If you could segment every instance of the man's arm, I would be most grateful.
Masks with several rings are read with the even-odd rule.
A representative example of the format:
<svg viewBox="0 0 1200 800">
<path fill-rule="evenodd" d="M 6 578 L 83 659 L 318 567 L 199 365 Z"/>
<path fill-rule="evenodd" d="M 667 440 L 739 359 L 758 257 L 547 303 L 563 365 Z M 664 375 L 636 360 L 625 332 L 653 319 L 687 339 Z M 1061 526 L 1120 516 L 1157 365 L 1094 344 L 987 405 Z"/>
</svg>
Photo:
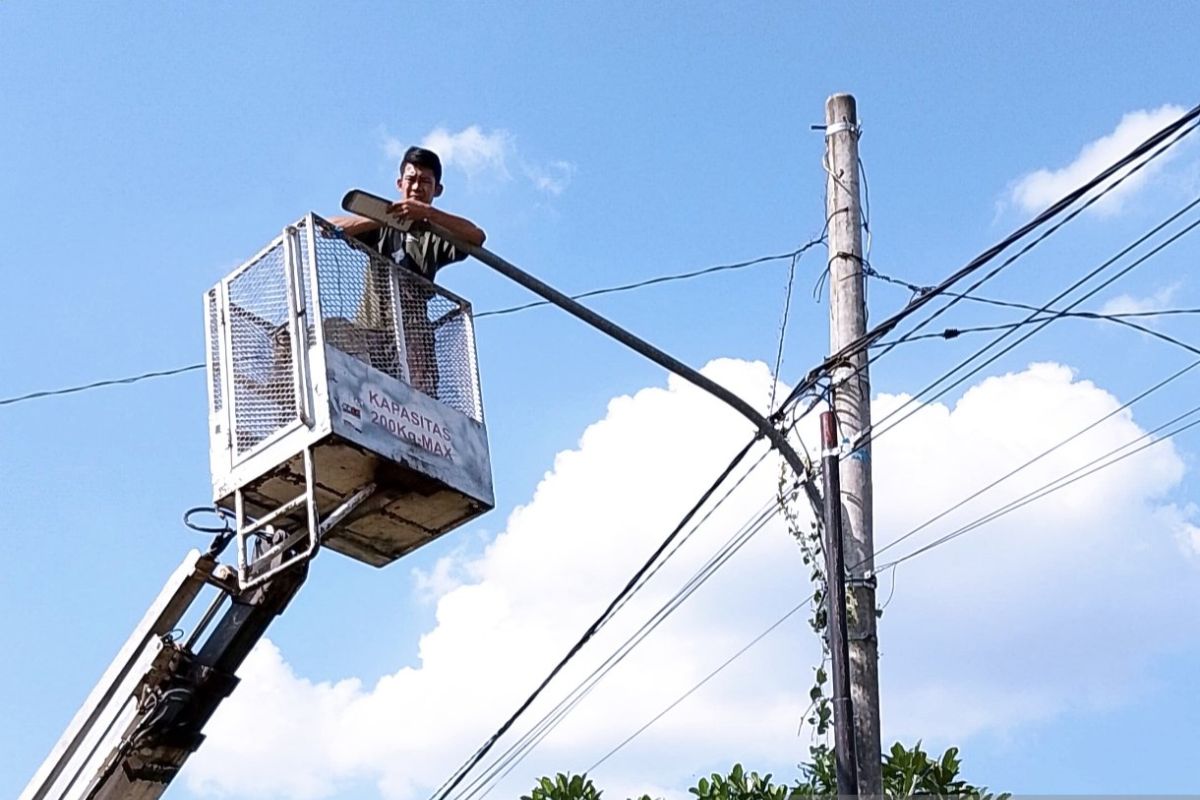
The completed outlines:
<svg viewBox="0 0 1200 800">
<path fill-rule="evenodd" d="M 395 202 L 390 209 L 401 218 L 422 222 L 430 222 L 440 226 L 456 238 L 475 246 L 482 246 L 486 238 L 485 232 L 468 219 L 452 214 L 417 200 L 408 199 Z"/>
<path fill-rule="evenodd" d="M 352 237 L 378 229 L 381 226 L 379 222 L 355 215 L 340 215 L 327 218 L 329 222 L 334 225 L 341 228 L 346 235 Z"/>
</svg>

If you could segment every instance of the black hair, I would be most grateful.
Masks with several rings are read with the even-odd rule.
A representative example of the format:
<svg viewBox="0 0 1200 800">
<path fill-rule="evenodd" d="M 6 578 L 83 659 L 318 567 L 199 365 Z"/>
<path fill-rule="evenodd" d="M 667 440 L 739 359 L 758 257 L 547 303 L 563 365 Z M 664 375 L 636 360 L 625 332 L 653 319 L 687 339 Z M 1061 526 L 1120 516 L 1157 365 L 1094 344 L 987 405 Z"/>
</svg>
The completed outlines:
<svg viewBox="0 0 1200 800">
<path fill-rule="evenodd" d="M 405 164 L 411 164 L 415 166 L 428 169 L 433 172 L 436 183 L 440 185 L 442 176 L 442 166 L 440 158 L 435 152 L 421 147 L 414 146 L 407 149 L 400 163 L 401 172 Z"/>
</svg>

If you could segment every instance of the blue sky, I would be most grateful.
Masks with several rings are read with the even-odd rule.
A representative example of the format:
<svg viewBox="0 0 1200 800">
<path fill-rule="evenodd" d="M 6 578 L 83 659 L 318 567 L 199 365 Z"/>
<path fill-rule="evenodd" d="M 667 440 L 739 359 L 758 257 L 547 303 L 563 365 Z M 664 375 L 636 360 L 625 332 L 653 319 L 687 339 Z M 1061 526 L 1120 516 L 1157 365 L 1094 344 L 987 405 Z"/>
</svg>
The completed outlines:
<svg viewBox="0 0 1200 800">
<path fill-rule="evenodd" d="M 307 210 L 333 215 L 346 188 L 391 191 L 397 146 L 435 140 L 448 152 L 443 207 L 479 222 L 492 249 L 568 292 L 790 251 L 822 230 L 824 98 L 848 90 L 859 100 L 875 269 L 921 285 L 936 282 L 1032 215 L 1049 197 L 1027 176 L 1084 165 L 1088 145 L 1195 102 L 1194 5 L 1072 4 L 575 4 L 43 3 L 0 2 L 0 215 L 7 221 L 0 306 L 0 398 L 203 361 L 201 293 Z M 382 572 L 327 554 L 257 662 L 256 683 L 332 699 L 330 716 L 310 723 L 370 732 L 354 759 L 312 744 L 312 773 L 290 796 L 416 798 L 455 764 L 473 749 L 653 546 L 745 433 L 736 421 L 668 383 L 663 372 L 551 309 L 479 320 L 479 353 L 498 504 L 494 513 Z M 1196 554 L 1185 542 L 1197 501 L 1196 436 L 1182 435 L 1110 484 L 1081 484 L 1030 517 L 984 529 L 897 570 L 894 603 L 880 624 L 885 734 L 963 748 L 968 779 L 1016 792 L 1194 792 L 1190 745 L 1197 731 Z M 3 647 L 0 795 L 19 792 L 183 552 L 202 543 L 178 523 L 182 509 L 209 501 L 204 378 L 195 373 L 0 407 L 0 485 L 9 547 L 0 572 Z M 1066 435 L 1080 407 L 1110 408 L 1189 362 L 1188 353 L 1111 324 L 1069 320 L 1057 323 L 944 398 L 945 414 L 898 427 L 876 479 L 881 544 L 1003 472 L 1023 454 Z M 630 745 L 595 774 L 603 786 L 677 792 L 692 776 L 740 761 L 790 777 L 810 740 L 797 730 L 816 644 L 803 623 L 782 629 L 672 727 Z M 505 791 L 526 789 L 540 770 L 582 770 L 793 604 L 807 574 L 781 528 L 759 554 L 729 563 L 727 585 L 696 606 L 648 666 L 616 682 L 608 701 L 514 772 Z M 719 359 L 714 374 L 765 405 L 763 365 L 773 365 L 788 278 L 786 261 L 595 300 L 593 305 L 693 366 Z M 1084 215 L 988 285 L 987 295 L 1038 304 L 1198 194 L 1197 146 L 1190 142 L 1117 207 Z M 1195 307 L 1195 243 L 1188 237 L 1081 307 Z M 507 585 L 515 645 L 486 650 L 486 671 L 437 674 L 426 647 L 471 639 L 454 609 Z M 812 297 L 825 258 L 820 248 L 798 264 L 780 380 L 796 382 L 828 349 L 825 305 Z M 984 341 L 978 337 L 898 347 L 872 373 L 879 404 L 920 389 Z M 447 731 L 412 745 L 396 730 L 422 714 L 384 696 L 411 672 L 443 688 Z M 470 262 L 444 271 L 443 283 L 485 311 L 527 300 L 521 291 Z M 1123 423 L 1145 431 L 1191 406 L 1195 378 L 1148 397 Z M 229 788 L 210 759 L 168 797 L 272 796 L 272 786 Z M 871 315 L 878 320 L 908 300 L 906 290 L 872 282 Z M 238 775 L 233 714 L 210 741 L 230 775 Z M 944 325 L 994 324 L 1017 315 L 963 304 Z M 548 571 L 540 598 L 511 589 L 521 571 Z M 1185 316 L 1151 323 L 1187 341 L 1196 325 Z M 721 709 L 761 720 L 748 728 L 713 721 Z M 614 527 L 589 533 L 591 507 Z M 775 656 L 800 665 L 785 681 Z"/>
</svg>

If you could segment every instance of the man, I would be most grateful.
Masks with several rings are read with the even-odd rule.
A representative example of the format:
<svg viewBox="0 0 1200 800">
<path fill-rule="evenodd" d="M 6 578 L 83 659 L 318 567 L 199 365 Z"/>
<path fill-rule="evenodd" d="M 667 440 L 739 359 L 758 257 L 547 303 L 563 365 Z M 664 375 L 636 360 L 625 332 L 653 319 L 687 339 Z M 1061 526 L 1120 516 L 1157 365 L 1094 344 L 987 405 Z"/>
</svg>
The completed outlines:
<svg viewBox="0 0 1200 800">
<path fill-rule="evenodd" d="M 379 252 L 401 266 L 431 281 L 442 266 L 462 260 L 467 256 L 452 244 L 424 227 L 428 223 L 434 223 L 465 242 L 478 246 L 483 244 L 487 235 L 471 221 L 434 207 L 432 202 L 443 193 L 441 161 L 435 152 L 419 147 L 410 147 L 402 157 L 397 185 L 402 197 L 388 208 L 401 219 L 412 222 L 412 228 L 404 233 L 374 221 L 353 215 L 331 218 L 331 222 L 341 227 L 344 234 Z M 421 282 L 400 277 L 398 282 L 407 358 L 407 377 L 411 386 L 433 397 L 438 397 L 438 373 L 434 327 L 429 319 L 428 305 L 434 294 Z M 358 316 L 360 325 L 370 331 L 380 334 L 390 329 L 390 277 L 372 269 L 368 275 L 365 295 Z M 372 366 L 402 379 L 396 347 L 384 335 L 372 335 L 369 360 Z"/>
<path fill-rule="evenodd" d="M 484 244 L 486 233 L 471 221 L 434 207 L 432 202 L 443 193 L 441 160 L 435 152 L 419 147 L 410 147 L 403 156 L 397 181 L 402 198 L 391 205 L 390 210 L 402 219 L 413 222 L 415 230 L 405 233 L 381 226 L 375 221 L 351 215 L 333 218 L 331 222 L 340 226 L 347 235 L 359 240 L 405 267 L 432 281 L 440 267 L 466 258 L 453 245 L 427 230 L 420 230 L 422 223 L 433 223 L 440 226 L 457 238 L 476 246 Z"/>
</svg>

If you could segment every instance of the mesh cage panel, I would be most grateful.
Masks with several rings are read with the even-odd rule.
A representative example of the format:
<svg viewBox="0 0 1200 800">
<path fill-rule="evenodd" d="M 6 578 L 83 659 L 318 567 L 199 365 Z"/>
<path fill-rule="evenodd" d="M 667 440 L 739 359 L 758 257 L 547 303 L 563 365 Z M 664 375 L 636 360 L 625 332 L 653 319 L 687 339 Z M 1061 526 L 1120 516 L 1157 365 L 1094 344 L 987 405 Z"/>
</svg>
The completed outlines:
<svg viewBox="0 0 1200 800">
<path fill-rule="evenodd" d="M 298 417 L 293 379 L 293 357 L 288 327 L 288 310 L 285 248 L 281 239 L 254 262 L 228 282 L 228 330 L 231 337 L 235 447 L 238 454 L 246 452 Z"/>
<path fill-rule="evenodd" d="M 390 287 L 389 263 L 381 259 L 372 260 L 366 251 L 349 245 L 345 240 L 339 239 L 333 229 L 321 226 L 316 239 L 318 280 L 320 289 L 321 317 L 327 344 L 401 381 L 409 382 L 403 339 L 399 337 L 396 323 L 394 295 Z"/>
<path fill-rule="evenodd" d="M 213 288 L 207 294 L 208 335 L 209 341 L 209 355 L 211 366 L 210 407 L 213 412 L 218 412 L 222 410 L 223 406 L 221 360 L 221 344 L 218 295 L 217 289 Z"/>
<path fill-rule="evenodd" d="M 473 324 L 470 305 L 377 253 L 344 238 L 324 221 L 317 220 L 317 269 L 320 292 L 321 314 L 327 344 L 477 420 L 482 420 Z"/>
</svg>

